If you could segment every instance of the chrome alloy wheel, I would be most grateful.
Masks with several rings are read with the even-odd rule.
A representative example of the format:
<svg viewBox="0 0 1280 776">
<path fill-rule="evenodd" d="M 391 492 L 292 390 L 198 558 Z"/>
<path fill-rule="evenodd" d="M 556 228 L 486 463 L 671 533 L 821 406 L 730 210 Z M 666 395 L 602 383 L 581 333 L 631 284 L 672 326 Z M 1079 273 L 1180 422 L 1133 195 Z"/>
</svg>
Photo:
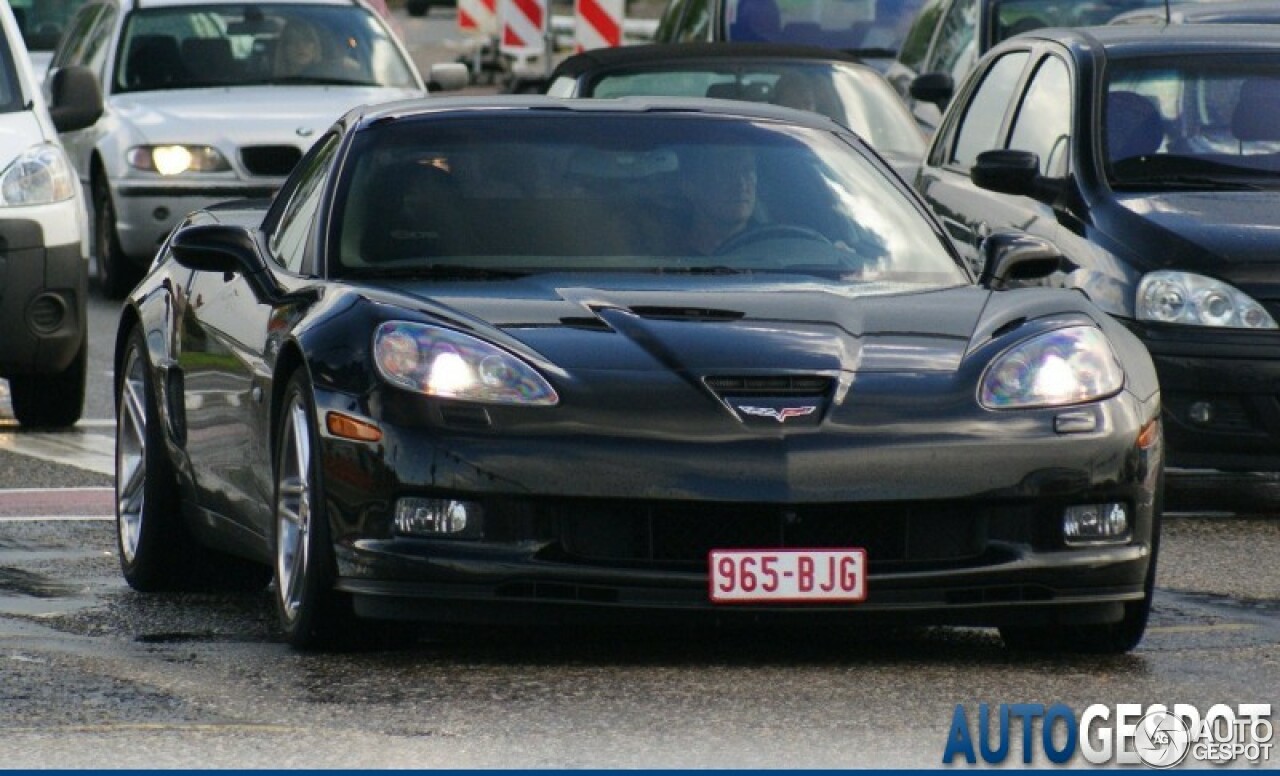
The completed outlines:
<svg viewBox="0 0 1280 776">
<path fill-rule="evenodd" d="M 147 408 L 145 364 L 140 352 L 131 347 L 127 354 L 119 398 L 116 450 L 116 510 L 121 550 L 124 560 L 131 564 L 136 558 L 142 534 L 146 487 L 147 453 Z"/>
<path fill-rule="evenodd" d="M 276 555 L 278 592 L 285 618 L 291 621 L 297 617 L 302 601 L 309 562 L 309 533 L 311 529 L 310 481 L 311 447 L 305 406 L 300 396 L 295 394 L 291 397 L 281 440 L 282 448 L 277 475 L 277 496 L 275 508 L 277 527 Z"/>
</svg>

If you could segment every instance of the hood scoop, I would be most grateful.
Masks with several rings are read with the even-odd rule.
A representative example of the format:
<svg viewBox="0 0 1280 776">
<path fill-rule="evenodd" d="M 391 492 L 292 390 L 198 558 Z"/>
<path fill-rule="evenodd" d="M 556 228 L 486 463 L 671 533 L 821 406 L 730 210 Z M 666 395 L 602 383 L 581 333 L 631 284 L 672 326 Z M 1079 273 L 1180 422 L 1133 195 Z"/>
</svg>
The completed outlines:
<svg viewBox="0 0 1280 776">
<path fill-rule="evenodd" d="M 723 322 L 729 322 L 739 320 L 745 317 L 745 312 L 719 309 L 671 306 L 632 306 L 627 309 L 633 314 L 642 318 L 664 320 Z"/>
</svg>

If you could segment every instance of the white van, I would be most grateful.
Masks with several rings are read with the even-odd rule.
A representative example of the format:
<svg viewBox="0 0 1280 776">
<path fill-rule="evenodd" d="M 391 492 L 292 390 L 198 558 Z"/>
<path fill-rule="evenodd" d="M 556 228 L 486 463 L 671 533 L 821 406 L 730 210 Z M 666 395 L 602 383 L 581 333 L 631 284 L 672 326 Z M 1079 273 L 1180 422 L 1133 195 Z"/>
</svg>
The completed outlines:
<svg viewBox="0 0 1280 776">
<path fill-rule="evenodd" d="M 56 427 L 73 425 L 81 416 L 85 387 L 87 344 L 86 306 L 89 238 L 87 214 L 76 175 L 58 139 L 58 129 L 91 125 L 101 112 L 101 96 L 89 72 L 69 72 L 58 79 L 57 91 L 81 94 L 77 108 L 60 112 L 56 124 L 36 82 L 18 23 L 8 2 L 0 5 L 0 153 L 0 377 L 8 380 L 13 413 L 22 425 Z"/>
</svg>

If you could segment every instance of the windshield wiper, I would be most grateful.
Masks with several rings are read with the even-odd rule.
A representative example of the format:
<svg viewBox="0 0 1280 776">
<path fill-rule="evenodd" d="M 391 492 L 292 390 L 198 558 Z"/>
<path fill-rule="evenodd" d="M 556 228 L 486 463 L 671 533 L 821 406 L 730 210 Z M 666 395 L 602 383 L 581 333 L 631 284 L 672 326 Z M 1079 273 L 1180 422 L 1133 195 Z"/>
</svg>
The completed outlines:
<svg viewBox="0 0 1280 776">
<path fill-rule="evenodd" d="M 321 85 L 344 86 L 377 86 L 377 83 L 366 79 L 351 79 L 336 77 L 295 75 L 278 77 L 263 80 L 257 83 L 268 85 Z"/>
<path fill-rule="evenodd" d="M 346 273 L 346 277 L 362 279 L 399 279 L 410 278 L 433 279 L 508 279 L 525 277 L 535 273 L 528 271 L 458 264 L 432 264 L 393 268 L 378 268 L 374 267 L 353 269 Z"/>
<path fill-rule="evenodd" d="M 656 268 L 656 273 L 661 274 L 704 275 L 730 275 L 753 274 L 753 270 L 735 268 L 723 265 L 703 265 L 701 266 L 679 266 L 671 267 L 665 266 Z"/>
<path fill-rule="evenodd" d="M 1246 180 L 1240 177 L 1184 175 L 1173 175 L 1163 174 L 1158 176 L 1142 177 L 1129 177 L 1117 180 L 1113 184 L 1113 188 L 1119 189 L 1144 188 L 1189 188 L 1205 190 L 1242 191 L 1259 191 L 1280 186 L 1280 177 L 1276 177 L 1269 185 L 1250 179 Z"/>
</svg>

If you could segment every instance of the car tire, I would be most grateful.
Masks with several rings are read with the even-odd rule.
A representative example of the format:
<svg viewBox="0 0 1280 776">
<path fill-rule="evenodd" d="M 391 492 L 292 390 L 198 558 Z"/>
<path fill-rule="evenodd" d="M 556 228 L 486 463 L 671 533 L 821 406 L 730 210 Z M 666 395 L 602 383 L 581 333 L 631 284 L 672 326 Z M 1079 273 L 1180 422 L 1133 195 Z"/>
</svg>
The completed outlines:
<svg viewBox="0 0 1280 776">
<path fill-rule="evenodd" d="M 350 597 L 335 590 L 336 565 L 324 503 L 323 488 L 317 454 L 319 436 L 316 429 L 311 384 L 305 369 L 297 369 L 286 385 L 277 422 L 274 480 L 275 603 L 286 642 L 298 649 L 323 649 L 350 644 L 355 618 Z"/>
<path fill-rule="evenodd" d="M 81 418 L 85 395 L 88 345 L 86 340 L 70 364 L 63 371 L 50 375 L 24 375 L 10 380 L 12 410 L 19 423 L 24 426 L 58 428 L 72 426 Z"/>
<path fill-rule="evenodd" d="M 271 576 L 267 565 L 224 554 L 200 545 L 183 521 L 181 495 L 176 473 L 167 451 L 155 386 L 147 358 L 147 347 L 141 327 L 134 327 L 128 334 L 118 385 L 115 496 L 116 505 L 117 545 L 123 575 L 131 588 L 144 592 L 194 591 L 252 591 L 264 589 Z"/>
<path fill-rule="evenodd" d="M 116 228 L 116 215 L 111 194 L 104 173 L 93 176 L 92 193 L 94 212 L 94 250 L 99 284 L 103 294 L 109 299 L 121 299 L 136 285 L 142 273 L 125 254 L 121 246 Z"/>
<path fill-rule="evenodd" d="M 1152 604 L 1160 538 L 1160 509 L 1158 503 L 1152 533 L 1152 549 L 1142 599 L 1124 603 L 1124 618 L 1114 623 L 1091 625 L 1030 627 L 1016 626 L 1002 626 L 998 631 L 1006 647 L 1015 651 L 1071 653 L 1105 655 L 1124 654 L 1134 649 L 1140 642 L 1145 632 Z"/>
</svg>

